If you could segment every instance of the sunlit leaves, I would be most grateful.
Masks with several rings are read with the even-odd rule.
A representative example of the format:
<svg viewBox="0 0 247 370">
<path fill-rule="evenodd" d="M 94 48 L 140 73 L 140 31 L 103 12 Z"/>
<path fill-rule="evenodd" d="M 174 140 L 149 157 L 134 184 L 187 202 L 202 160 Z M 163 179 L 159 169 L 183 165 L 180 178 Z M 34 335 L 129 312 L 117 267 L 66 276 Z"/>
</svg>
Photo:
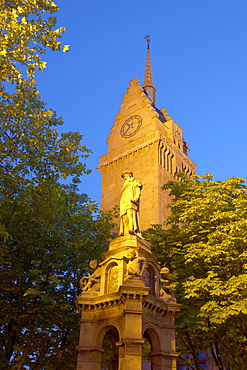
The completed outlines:
<svg viewBox="0 0 247 370">
<path fill-rule="evenodd" d="M 239 369 L 247 360 L 247 338 L 239 333 L 247 331 L 247 190 L 243 179 L 233 177 L 223 182 L 213 181 L 213 175 L 206 175 L 202 177 L 195 175 L 191 180 L 182 175 L 180 182 L 169 182 L 162 188 L 169 189 L 173 197 L 170 204 L 171 214 L 168 220 L 171 229 L 162 231 L 158 229 L 148 230 L 147 236 L 153 244 L 160 261 L 168 261 L 173 281 L 173 287 L 178 299 L 183 305 L 179 318 L 178 341 L 186 354 L 186 351 L 181 343 L 185 341 L 190 349 L 204 350 L 211 351 L 215 356 L 214 362 L 220 367 L 225 360 L 231 369 Z M 224 337 L 224 346 L 221 344 Z"/>
<path fill-rule="evenodd" d="M 69 45 L 65 45 L 63 48 L 63 52 L 68 52 L 70 49 Z"/>
<path fill-rule="evenodd" d="M 0 81 L 4 81 L 12 83 L 20 82 L 27 77 L 31 79 L 34 77 L 34 71 L 37 69 L 42 71 L 46 66 L 46 62 L 42 60 L 41 56 L 45 53 L 47 48 L 54 50 L 61 50 L 61 43 L 59 40 L 65 31 L 65 27 L 56 28 L 56 19 L 53 14 L 58 11 L 58 7 L 53 1 L 47 0 L 20 0 L 16 1 L 6 0 L 1 0 L 0 5 L 0 62 L 1 66 L 0 71 Z M 25 67 L 26 73 L 23 77 L 23 67 Z"/>
<path fill-rule="evenodd" d="M 47 49 L 69 51 L 69 45 L 61 46 L 60 39 L 65 31 L 64 27 L 57 27 L 55 13 L 59 8 L 52 0 L 0 0 L 0 174 L 0 298 L 1 302 L 0 321 L 1 334 L 0 367 L 6 369 L 74 369 L 76 362 L 76 346 L 78 342 L 78 314 L 75 307 L 75 298 L 79 293 L 79 280 L 88 268 L 88 261 L 93 258 L 99 258 L 111 236 L 111 213 L 99 214 L 97 205 L 84 194 L 80 194 L 77 187 L 82 175 L 90 172 L 84 162 L 90 152 L 81 142 L 83 136 L 78 132 L 61 132 L 62 119 L 42 101 L 36 87 L 35 70 L 43 71 L 46 67 L 46 61 L 42 58 Z"/>
</svg>

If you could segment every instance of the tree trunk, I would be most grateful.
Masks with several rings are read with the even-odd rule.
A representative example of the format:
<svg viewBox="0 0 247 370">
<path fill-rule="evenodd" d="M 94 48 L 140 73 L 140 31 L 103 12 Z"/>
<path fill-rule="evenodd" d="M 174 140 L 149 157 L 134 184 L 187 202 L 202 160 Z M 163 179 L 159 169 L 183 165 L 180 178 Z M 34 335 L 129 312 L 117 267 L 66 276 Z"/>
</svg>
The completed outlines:
<svg viewBox="0 0 247 370">
<path fill-rule="evenodd" d="M 219 350 L 217 343 L 210 343 L 210 345 L 211 353 L 214 359 L 215 363 L 219 370 L 225 370 L 225 366 L 223 364 L 222 359 L 220 355 Z"/>
<path fill-rule="evenodd" d="M 19 370 L 21 370 L 23 366 L 25 363 L 28 352 L 30 347 L 32 337 L 30 334 L 27 339 L 27 340 L 23 354 L 20 361 L 19 361 L 16 369 Z"/>
<path fill-rule="evenodd" d="M 16 324 L 16 322 L 15 320 L 11 320 L 8 324 L 8 337 L 7 344 L 5 348 L 5 356 L 8 361 L 9 362 L 13 353 L 13 350 L 16 338 L 16 331 L 14 328 Z"/>
<path fill-rule="evenodd" d="M 23 366 L 25 363 L 27 356 L 28 353 L 30 348 L 34 333 L 34 329 L 35 325 L 34 324 L 35 320 L 35 316 L 33 315 L 31 315 L 31 319 L 30 320 L 31 324 L 30 325 L 30 329 L 26 342 L 25 348 L 22 356 L 20 360 L 17 365 L 16 370 L 21 370 Z"/>
<path fill-rule="evenodd" d="M 188 332 L 186 332 L 186 338 L 188 342 L 190 350 L 194 360 L 194 365 L 195 365 L 194 369 L 199 370 L 201 370 L 201 367 L 199 366 L 198 359 L 198 353 L 195 348 L 195 347 L 192 342 L 191 338 Z"/>
<path fill-rule="evenodd" d="M 67 334 L 68 336 L 69 329 L 66 329 L 65 333 L 63 333 L 61 341 L 60 349 L 59 350 L 57 359 L 56 370 L 59 370 L 62 358 L 63 353 L 65 348 L 66 348 Z"/>
</svg>

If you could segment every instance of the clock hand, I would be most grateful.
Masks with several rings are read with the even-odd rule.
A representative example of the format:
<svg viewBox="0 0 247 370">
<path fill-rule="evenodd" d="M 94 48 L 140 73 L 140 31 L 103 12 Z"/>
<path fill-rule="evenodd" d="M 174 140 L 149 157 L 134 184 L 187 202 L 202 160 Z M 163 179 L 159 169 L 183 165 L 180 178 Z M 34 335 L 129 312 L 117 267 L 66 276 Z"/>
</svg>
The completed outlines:
<svg viewBox="0 0 247 370">
<path fill-rule="evenodd" d="M 125 124 L 129 126 L 125 132 L 123 133 L 126 134 L 130 128 L 133 128 L 133 123 L 129 124 L 127 123 Z"/>
<path fill-rule="evenodd" d="M 140 128 L 142 123 L 142 120 L 140 116 L 136 115 L 134 116 L 130 116 L 123 124 L 120 130 L 120 132 L 121 136 L 126 138 L 129 137 L 133 136 Z"/>
</svg>

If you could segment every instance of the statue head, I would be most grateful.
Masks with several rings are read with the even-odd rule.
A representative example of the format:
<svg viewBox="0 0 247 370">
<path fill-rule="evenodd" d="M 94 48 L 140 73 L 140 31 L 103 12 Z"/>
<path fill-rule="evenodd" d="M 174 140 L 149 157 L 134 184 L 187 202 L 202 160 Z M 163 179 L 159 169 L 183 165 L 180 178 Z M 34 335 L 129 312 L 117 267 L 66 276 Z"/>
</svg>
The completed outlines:
<svg viewBox="0 0 247 370">
<path fill-rule="evenodd" d="M 124 171 L 121 176 L 124 180 L 126 177 L 126 175 L 130 177 L 133 177 L 133 172 L 129 171 Z"/>
<path fill-rule="evenodd" d="M 170 272 L 168 267 L 164 266 L 163 267 L 160 271 L 161 274 L 165 274 L 166 275 L 170 273 L 168 272 Z"/>
<path fill-rule="evenodd" d="M 96 260 L 92 260 L 89 262 L 89 266 L 93 269 L 96 269 L 98 266 L 98 261 Z"/>
<path fill-rule="evenodd" d="M 135 258 L 136 256 L 136 251 L 134 249 L 130 248 L 127 250 L 126 257 L 130 260 L 131 260 Z"/>
</svg>

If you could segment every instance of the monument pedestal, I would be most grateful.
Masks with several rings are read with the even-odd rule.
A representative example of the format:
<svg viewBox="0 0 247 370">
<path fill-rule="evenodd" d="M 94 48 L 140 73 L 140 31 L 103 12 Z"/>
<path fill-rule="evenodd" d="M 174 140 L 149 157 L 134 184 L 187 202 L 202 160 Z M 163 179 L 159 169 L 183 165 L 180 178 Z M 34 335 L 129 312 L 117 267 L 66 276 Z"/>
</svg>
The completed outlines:
<svg viewBox="0 0 247 370">
<path fill-rule="evenodd" d="M 174 319 L 176 312 L 180 310 L 180 306 L 171 295 L 166 301 L 160 298 L 160 270 L 152 253 L 149 244 L 143 239 L 136 236 L 122 236 L 112 241 L 107 252 L 103 254 L 103 260 L 100 264 L 101 275 L 99 289 L 96 291 L 92 289 L 84 292 L 77 299 L 77 306 L 81 313 L 80 326 L 80 342 L 79 340 L 77 370 L 101 370 L 101 359 L 103 351 L 103 341 L 106 336 L 110 340 L 114 353 L 112 364 L 113 370 L 142 370 L 142 351 L 145 339 L 149 341 L 152 349 L 150 354 L 153 370 L 176 370 L 175 333 Z M 129 248 L 136 253 L 136 260 L 145 261 L 145 270 L 141 276 L 127 276 L 129 259 L 125 256 Z"/>
</svg>

